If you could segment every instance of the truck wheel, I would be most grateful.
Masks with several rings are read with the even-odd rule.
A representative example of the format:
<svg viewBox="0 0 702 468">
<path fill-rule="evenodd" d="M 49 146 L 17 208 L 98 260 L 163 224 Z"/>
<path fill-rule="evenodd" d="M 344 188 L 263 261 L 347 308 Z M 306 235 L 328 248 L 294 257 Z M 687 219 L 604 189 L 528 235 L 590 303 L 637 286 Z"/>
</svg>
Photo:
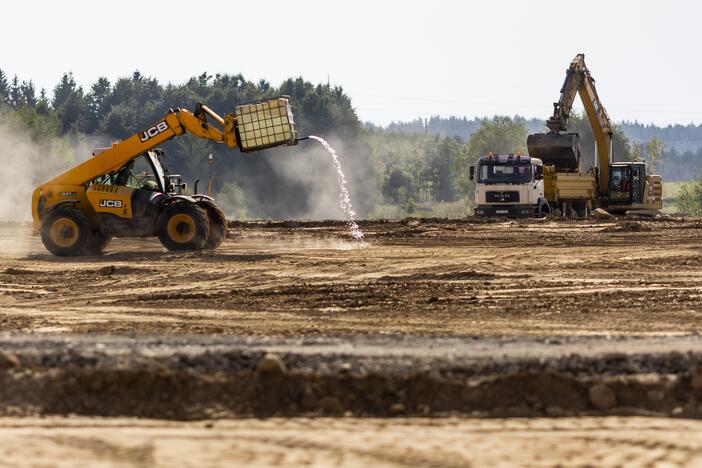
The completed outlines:
<svg viewBox="0 0 702 468">
<path fill-rule="evenodd" d="M 589 216 L 589 212 L 587 202 L 583 201 L 578 201 L 573 203 L 573 207 L 576 214 L 575 217 L 579 219 L 587 219 Z"/>
<path fill-rule="evenodd" d="M 550 207 L 546 202 L 539 207 L 539 211 L 538 216 L 539 218 L 543 218 L 547 217 L 550 213 Z"/>
<path fill-rule="evenodd" d="M 210 224 L 210 234 L 203 249 L 216 249 L 223 241 L 227 236 L 227 221 L 224 212 L 215 204 L 211 201 L 207 200 L 201 200 L 196 203 L 197 205 L 206 211 Z"/>
<path fill-rule="evenodd" d="M 185 250 L 198 250 L 203 248 L 210 234 L 210 223 L 205 210 L 191 202 L 182 202 L 167 206 L 159 216 L 157 222 L 157 233 L 161 242 L 167 249 L 172 251 Z"/>
<path fill-rule="evenodd" d="M 78 208 L 67 206 L 62 206 L 50 211 L 43 220 L 41 228 L 41 238 L 44 245 L 48 251 L 57 256 L 76 256 L 85 255 L 90 253 L 90 247 L 93 241 L 93 230 L 86 216 Z"/>
</svg>

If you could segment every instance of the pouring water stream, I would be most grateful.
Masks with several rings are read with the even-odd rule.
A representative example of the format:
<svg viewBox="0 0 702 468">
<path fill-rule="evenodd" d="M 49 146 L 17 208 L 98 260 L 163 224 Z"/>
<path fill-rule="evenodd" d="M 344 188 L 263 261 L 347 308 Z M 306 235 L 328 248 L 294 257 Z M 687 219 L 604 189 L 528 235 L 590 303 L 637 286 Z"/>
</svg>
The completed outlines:
<svg viewBox="0 0 702 468">
<path fill-rule="evenodd" d="M 356 214 L 352 206 L 345 176 L 342 170 L 340 162 L 337 154 L 333 147 L 325 140 L 319 136 L 310 135 L 309 138 L 315 140 L 324 146 L 325 149 L 329 152 L 332 157 L 336 172 L 337 180 L 340 191 L 340 206 L 342 210 L 346 215 L 348 228 L 351 235 L 355 240 L 361 241 L 364 239 L 364 235 L 355 221 Z"/>
</svg>

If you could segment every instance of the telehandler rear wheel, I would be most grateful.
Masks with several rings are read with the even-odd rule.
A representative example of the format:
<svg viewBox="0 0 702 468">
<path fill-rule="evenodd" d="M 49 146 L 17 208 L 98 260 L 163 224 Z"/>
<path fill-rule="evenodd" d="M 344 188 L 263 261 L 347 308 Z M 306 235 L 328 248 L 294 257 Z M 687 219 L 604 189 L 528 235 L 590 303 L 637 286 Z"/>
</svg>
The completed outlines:
<svg viewBox="0 0 702 468">
<path fill-rule="evenodd" d="M 210 235 L 210 223 L 207 216 L 207 212 L 202 208 L 190 202 L 182 202 L 167 206 L 159 216 L 157 222 L 157 234 L 162 244 L 169 250 L 175 251 L 182 250 L 198 250 L 204 247 Z"/>
<path fill-rule="evenodd" d="M 44 245 L 52 254 L 59 256 L 76 256 L 89 254 L 91 245 L 94 239 L 93 229 L 85 215 L 78 208 L 67 206 L 63 206 L 50 211 L 43 220 L 41 230 L 41 238 Z"/>
<path fill-rule="evenodd" d="M 196 203 L 206 211 L 210 222 L 210 235 L 204 247 L 206 249 L 216 249 L 223 241 L 227 236 L 227 221 L 224 213 L 214 202 L 207 200 L 201 200 Z"/>
</svg>

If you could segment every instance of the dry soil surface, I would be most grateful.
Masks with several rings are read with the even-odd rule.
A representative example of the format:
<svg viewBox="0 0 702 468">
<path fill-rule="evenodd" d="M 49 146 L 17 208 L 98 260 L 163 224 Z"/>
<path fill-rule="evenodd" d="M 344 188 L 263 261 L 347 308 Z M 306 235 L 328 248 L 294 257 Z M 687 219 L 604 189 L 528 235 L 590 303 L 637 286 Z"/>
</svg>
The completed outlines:
<svg viewBox="0 0 702 468">
<path fill-rule="evenodd" d="M 160 465 L 189 464 L 466 466 L 531 465 L 700 465 L 702 445 L 698 420 L 635 417 L 520 419 L 404 418 L 423 410 L 406 391 L 414 388 L 424 398 L 453 401 L 455 395 L 474 405 L 485 395 L 511 401 L 516 414 L 563 415 L 614 411 L 619 414 L 654 413 L 696 417 L 702 413 L 702 374 L 699 332 L 702 327 L 702 221 L 693 219 L 575 221 L 549 220 L 537 221 L 413 220 L 360 223 L 367 241 L 353 242 L 340 222 L 231 222 L 229 239 L 215 252 L 167 253 L 155 239 L 114 240 L 105 255 L 61 260 L 47 254 L 26 223 L 0 223 L 0 331 L 7 332 L 0 359 L 5 419 L 0 419 L 0 465 Z M 355 417 L 228 420 L 230 413 L 213 414 L 208 423 L 113 418 L 21 419 L 11 414 L 68 414 L 73 389 L 88 397 L 77 407 L 84 415 L 142 414 L 109 401 L 167 405 L 170 388 L 193 388 L 189 403 L 196 407 L 213 394 L 199 389 L 247 391 L 260 400 L 294 388 L 287 404 L 321 414 L 351 414 Z M 166 364 L 147 353 L 132 364 L 91 355 L 103 338 L 91 336 L 71 346 L 57 346 L 55 340 L 88 333 L 127 333 L 138 349 L 144 341 L 180 336 L 184 340 L 209 339 L 216 334 L 269 343 L 258 349 L 226 354 L 202 351 L 214 370 L 208 374 L 186 357 Z M 499 373 L 476 374 L 473 367 L 451 368 L 454 351 L 427 343 L 412 352 L 425 360 L 420 375 L 406 357 L 388 357 L 377 373 L 363 373 L 357 365 L 401 346 L 408 336 L 449 340 L 488 340 L 482 358 L 503 358 Z M 295 368 L 305 350 L 293 340 L 331 339 L 331 354 L 344 359 L 322 360 L 310 375 Z M 386 334 L 384 348 L 362 348 L 350 362 L 342 340 Z M 491 337 L 528 340 L 515 349 L 535 349 L 544 356 L 510 361 L 502 341 L 490 342 Z M 391 419 L 358 419 L 366 410 L 356 397 L 370 388 L 381 405 L 369 414 L 395 414 Z M 594 356 L 588 353 L 591 337 L 614 337 L 619 350 Z M 27 334 L 40 342 L 45 335 L 47 347 L 13 349 L 7 344 Z M 259 368 L 272 336 L 279 341 L 271 372 Z M 569 352 L 551 359 L 548 351 L 555 344 Z M 481 417 L 500 406 L 489 401 Z M 244 374 L 225 371 L 233 361 Z M 442 361 L 441 372 L 434 372 L 432 358 Z M 341 392 L 347 384 L 357 385 L 354 392 Z M 172 418 L 201 416 L 173 412 Z"/>
<path fill-rule="evenodd" d="M 169 253 L 154 239 L 114 240 L 104 256 L 60 259 L 46 253 L 26 224 L 0 224 L 0 331 L 184 333 L 213 333 L 247 335 L 329 335 L 355 333 L 407 333 L 411 334 L 500 335 L 681 334 L 698 333 L 702 327 L 702 222 L 695 220 L 642 221 L 533 221 L 488 223 L 474 221 L 412 220 L 397 222 L 361 222 L 367 241 L 361 244 L 351 241 L 342 222 L 231 223 L 229 239 L 217 250 L 191 253 Z"/>
<path fill-rule="evenodd" d="M 437 419 L 362 419 L 344 418 L 240 420 L 188 423 L 158 420 L 81 418 L 21 419 L 0 419 L 0 465 L 5 466 L 247 466 L 343 466 L 406 467 L 445 466 L 449 467 L 490 466 L 702 466 L 702 422 L 653 418 L 609 418 L 513 419 L 494 420 L 453 418 Z"/>
</svg>

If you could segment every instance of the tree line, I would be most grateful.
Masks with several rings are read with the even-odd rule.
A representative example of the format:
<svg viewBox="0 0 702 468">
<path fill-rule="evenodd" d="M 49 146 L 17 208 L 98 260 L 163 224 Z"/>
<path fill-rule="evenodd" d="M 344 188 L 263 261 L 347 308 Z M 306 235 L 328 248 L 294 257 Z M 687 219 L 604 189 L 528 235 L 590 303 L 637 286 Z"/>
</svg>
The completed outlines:
<svg viewBox="0 0 702 468">
<path fill-rule="evenodd" d="M 137 71 L 113 82 L 103 77 L 85 88 L 78 84 L 71 73 L 65 73 L 50 93 L 36 88 L 32 82 L 11 78 L 0 69 L 0 106 L 8 112 L 0 112 L 0 118 L 23 122 L 37 141 L 71 141 L 89 136 L 107 146 L 110 142 L 126 138 L 159 120 L 172 107 L 191 107 L 200 101 L 221 113 L 232 111 L 236 105 L 279 95 L 290 95 L 300 135 L 312 133 L 328 138 L 344 146 L 343 167 L 350 174 L 352 197 L 360 216 L 408 215 L 423 204 L 456 203 L 465 214 L 471 202 L 466 164 L 480 155 L 477 148 L 455 137 L 413 135 L 382 129 L 365 128 L 360 122 L 349 97 L 341 87 L 309 83 L 302 78 L 291 78 L 276 86 L 264 80 L 253 82 L 238 74 L 197 75 L 180 84 L 162 83 Z M 207 172 L 206 155 L 213 153 L 217 166 L 213 180 L 220 201 L 231 216 L 257 218 L 292 218 L 304 216 L 310 212 L 310 200 L 314 199 L 315 183 L 285 172 L 297 160 L 302 164 L 308 156 L 305 150 L 286 151 L 284 155 L 276 149 L 233 158 L 221 145 L 186 135 L 165 143 L 166 162 L 172 173 L 181 173 L 185 180 L 205 179 Z M 510 125 L 517 129 L 518 137 L 511 142 L 502 139 L 506 152 L 522 148 L 526 133 L 522 125 L 504 118 L 494 120 L 498 126 Z"/>
<path fill-rule="evenodd" d="M 144 76 L 138 71 L 112 82 L 102 77 L 86 88 L 78 84 L 71 73 L 65 73 L 51 92 L 37 91 L 32 81 L 19 80 L 0 69 L 0 105 L 4 110 L 0 115 L 1 123 L 20 120 L 38 143 L 57 140 L 69 142 L 90 137 L 90 141 L 100 141 L 103 146 L 128 137 L 160 120 L 173 107 L 193 108 L 195 103 L 202 102 L 221 113 L 233 112 L 235 105 L 281 95 L 291 95 L 298 129 L 312 129 L 321 135 L 332 133 L 345 140 L 355 141 L 361 131 L 361 125 L 348 97 L 341 87 L 315 85 L 300 78 L 290 78 L 276 87 L 264 80 L 253 82 L 238 74 L 201 74 L 179 84 L 162 84 L 156 78 Z M 308 187 L 273 170 L 278 154 L 271 151 L 260 152 L 254 157 L 244 156 L 234 157 L 221 145 L 186 135 L 164 143 L 167 164 L 172 173 L 180 173 L 190 182 L 207 176 L 207 154 L 213 154 L 218 165 L 213 178 L 214 187 L 221 187 L 222 195 L 230 202 L 229 213 L 263 218 L 284 216 L 293 217 L 305 214 Z M 77 155 L 75 160 L 84 159 L 85 155 Z"/>
<path fill-rule="evenodd" d="M 264 80 L 253 82 L 238 74 L 200 74 L 178 84 L 160 82 L 136 71 L 113 82 L 103 77 L 84 89 L 70 73 L 65 73 L 50 93 L 36 88 L 32 82 L 12 77 L 0 70 L 0 120 L 9 118 L 23 122 L 37 141 L 68 141 L 89 136 L 106 144 L 130 136 L 159 120 L 172 107 L 191 107 L 200 101 L 221 113 L 231 112 L 236 105 L 283 94 L 290 95 L 300 135 L 317 134 L 343 147 L 342 163 L 349 176 L 352 197 L 359 215 L 373 217 L 437 214 L 436 206 L 452 205 L 451 215 L 468 214 L 472 203 L 473 186 L 468 179 L 468 167 L 480 156 L 490 151 L 502 153 L 526 151 L 526 138 L 529 133 L 545 130 L 543 120 L 499 116 L 487 119 L 434 118 L 403 124 L 393 124 L 385 128 L 361 123 L 343 87 L 311 83 L 301 78 L 291 78 L 276 86 Z M 181 173 L 185 180 L 205 179 L 207 172 L 206 155 L 214 154 L 217 168 L 213 180 L 219 200 L 231 217 L 268 218 L 298 218 L 310 214 L 318 186 L 306 176 L 309 151 L 303 148 L 282 152 L 276 149 L 234 158 L 222 145 L 184 135 L 165 144 L 166 162 L 172 173 Z M 684 152 L 648 141 L 643 145 L 631 144 L 622 126 L 617 126 L 614 137 L 614 159 L 648 158 L 655 169 L 673 177 L 682 177 L 693 172 L 684 168 L 702 159 L 702 151 Z M 594 164 L 594 138 L 584 115 L 572 115 L 570 128 L 580 133 L 584 169 Z M 329 172 L 324 176 L 333 179 Z"/>
<path fill-rule="evenodd" d="M 690 124 L 686 125 L 676 124 L 663 127 L 651 124 L 644 124 L 637 121 L 632 122 L 624 121 L 615 126 L 631 147 L 625 151 L 614 151 L 615 157 L 624 161 L 627 157 L 649 161 L 667 181 L 686 181 L 702 177 L 702 125 Z M 480 127 L 484 119 L 433 116 L 427 119 L 417 119 L 406 122 L 393 122 L 386 127 L 387 130 L 412 134 L 433 134 L 456 137 L 467 142 L 475 131 Z M 544 131 L 544 120 L 535 118 L 526 118 L 515 114 L 512 121 L 524 124 L 529 133 Z M 589 132 L 586 124 L 581 126 L 582 116 L 576 116 L 571 122 L 572 131 Z M 660 147 L 650 143 L 658 141 L 662 143 Z"/>
</svg>

